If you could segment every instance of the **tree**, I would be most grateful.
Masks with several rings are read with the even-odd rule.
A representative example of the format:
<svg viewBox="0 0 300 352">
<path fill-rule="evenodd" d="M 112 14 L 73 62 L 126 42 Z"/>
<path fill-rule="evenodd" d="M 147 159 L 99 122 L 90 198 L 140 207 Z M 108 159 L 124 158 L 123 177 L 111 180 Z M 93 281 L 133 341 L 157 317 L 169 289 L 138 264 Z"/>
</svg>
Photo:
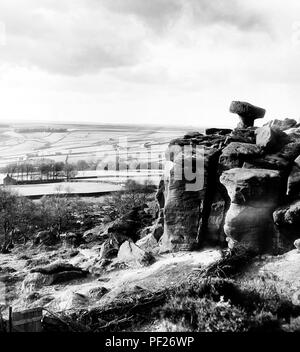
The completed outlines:
<svg viewBox="0 0 300 352">
<path fill-rule="evenodd" d="M 64 164 L 65 166 L 64 162 L 55 162 L 53 167 L 54 169 L 54 178 L 57 179 L 60 172 L 62 172 L 64 169 Z"/>
<path fill-rule="evenodd" d="M 69 181 L 69 179 L 74 177 L 76 174 L 76 168 L 74 164 L 69 163 L 65 163 L 64 167 L 64 171 L 67 181 Z"/>
<path fill-rule="evenodd" d="M 81 171 L 88 170 L 90 167 L 87 161 L 83 160 L 79 160 L 78 159 L 77 164 L 76 166 L 77 170 Z"/>
<path fill-rule="evenodd" d="M 89 208 L 86 203 L 77 198 L 73 198 L 66 196 L 62 196 L 58 194 L 55 196 L 45 196 L 41 199 L 39 207 L 39 220 L 38 227 L 45 229 L 55 228 L 59 234 L 60 233 L 67 231 L 74 227 L 77 221 L 80 222 L 82 219 L 85 213 L 89 211 Z"/>
<path fill-rule="evenodd" d="M 121 217 L 128 212 L 134 208 L 142 206 L 150 201 L 154 200 L 154 193 L 156 190 L 156 186 L 151 183 L 147 181 L 142 184 L 130 179 L 126 181 L 123 191 L 114 192 L 111 196 L 106 197 L 104 201 L 104 206 L 109 209 L 109 216 L 111 220 L 114 220 Z"/>
<path fill-rule="evenodd" d="M 1 238 L 4 239 L 4 242 L 7 242 L 9 233 L 16 229 L 21 230 L 19 231 L 27 232 L 30 227 L 34 223 L 33 219 L 36 215 L 35 204 L 31 201 L 24 197 L 19 196 L 11 191 L 4 190 L 0 190 L 0 230 Z"/>
</svg>

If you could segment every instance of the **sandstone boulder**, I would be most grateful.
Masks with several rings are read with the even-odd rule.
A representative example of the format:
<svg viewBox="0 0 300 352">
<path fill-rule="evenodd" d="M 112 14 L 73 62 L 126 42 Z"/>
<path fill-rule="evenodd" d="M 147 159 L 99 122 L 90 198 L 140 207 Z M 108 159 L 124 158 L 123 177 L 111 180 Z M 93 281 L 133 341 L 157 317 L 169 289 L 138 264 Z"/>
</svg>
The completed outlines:
<svg viewBox="0 0 300 352">
<path fill-rule="evenodd" d="M 82 237 L 83 241 L 86 243 L 93 243 L 91 242 L 103 243 L 108 237 L 107 231 L 109 227 L 109 224 L 102 224 L 95 227 L 85 231 Z"/>
<path fill-rule="evenodd" d="M 299 156 L 300 152 L 300 143 L 290 142 L 292 143 L 288 143 L 281 148 L 281 150 L 276 153 L 264 155 L 263 157 L 254 158 L 251 160 L 243 164 L 243 167 L 250 168 L 259 168 L 275 170 L 283 171 L 283 173 L 289 173 L 291 167 L 295 159 Z"/>
<path fill-rule="evenodd" d="M 238 167 L 242 167 L 243 163 L 247 161 L 250 161 L 263 153 L 262 148 L 259 146 L 254 144 L 237 142 L 231 142 L 228 146 L 224 148 L 221 155 L 219 159 L 219 163 L 222 170 L 227 170 Z"/>
<path fill-rule="evenodd" d="M 295 127 L 291 128 L 287 130 L 285 130 L 285 132 L 289 137 L 291 141 L 296 142 L 300 142 L 300 127 Z"/>
<path fill-rule="evenodd" d="M 281 181 L 279 172 L 273 170 L 259 169 L 254 169 L 236 168 L 224 172 L 220 177 L 220 181 L 226 188 L 232 203 L 244 205 L 245 204 L 255 207 L 266 207 L 268 208 L 278 203 L 280 184 Z"/>
<path fill-rule="evenodd" d="M 163 250 L 190 250 L 198 246 L 201 240 L 201 235 L 200 235 L 203 218 L 202 219 L 204 204 L 210 196 L 208 190 L 214 182 L 216 177 L 215 172 L 218 154 L 218 150 L 211 148 L 195 148 L 191 147 L 190 149 L 183 149 L 177 153 L 172 166 L 165 180 L 165 190 L 164 227 L 164 233 L 161 240 Z M 212 173 L 210 179 L 208 179 L 208 173 Z"/>
<path fill-rule="evenodd" d="M 145 251 L 153 254 L 157 254 L 159 251 L 158 241 L 155 238 L 152 233 L 151 233 L 141 239 L 135 243 L 138 247 Z"/>
<path fill-rule="evenodd" d="M 297 125 L 297 121 L 293 119 L 287 118 L 283 119 L 285 120 L 281 120 L 275 119 L 270 121 L 263 126 L 276 127 L 274 128 L 278 129 L 282 131 L 285 131 L 296 126 Z"/>
<path fill-rule="evenodd" d="M 291 250 L 293 247 L 294 242 L 299 236 L 300 214 L 300 201 L 294 201 L 293 203 L 287 204 L 276 209 L 273 213 L 273 217 L 277 232 L 278 232 L 278 240 L 281 254 L 282 253 Z"/>
<path fill-rule="evenodd" d="M 121 246 L 119 250 L 117 258 L 118 262 L 119 263 L 123 263 L 130 267 L 139 267 L 151 265 L 155 260 L 152 254 L 143 250 L 131 241 L 125 241 Z"/>
<path fill-rule="evenodd" d="M 256 253 L 261 253 L 271 251 L 274 237 L 274 229 L 272 213 L 278 202 L 280 194 L 280 175 L 278 171 L 259 169 L 251 169 L 237 168 L 224 172 L 220 178 L 221 183 L 225 186 L 231 199 L 231 203 L 225 218 L 224 231 L 227 237 L 231 238 L 233 244 L 236 243 Z"/>
<path fill-rule="evenodd" d="M 280 207 L 275 210 L 273 215 L 275 223 L 280 226 L 285 225 L 292 225 L 299 226 L 300 224 L 300 201 L 296 201 L 290 204 Z"/>
<path fill-rule="evenodd" d="M 87 272 L 76 268 L 76 270 L 72 270 L 57 272 L 50 274 L 46 274 L 39 272 L 33 272 L 27 275 L 24 281 L 23 281 L 21 290 L 24 292 L 31 292 L 42 288 L 45 286 L 54 285 L 64 283 L 73 280 L 85 278 L 87 276 Z"/>
<path fill-rule="evenodd" d="M 279 129 L 267 126 L 264 126 L 259 128 L 255 131 L 256 133 L 256 144 L 263 148 L 267 151 L 277 151 L 282 148 L 283 145 L 288 143 L 289 139 L 287 135 L 282 131 Z"/>
</svg>

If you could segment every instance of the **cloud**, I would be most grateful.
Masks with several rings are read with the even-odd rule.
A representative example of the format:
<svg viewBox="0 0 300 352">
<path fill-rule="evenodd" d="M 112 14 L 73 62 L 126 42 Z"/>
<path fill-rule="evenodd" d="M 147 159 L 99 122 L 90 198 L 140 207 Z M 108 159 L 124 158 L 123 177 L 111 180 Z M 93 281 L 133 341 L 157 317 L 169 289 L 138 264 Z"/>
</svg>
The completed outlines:
<svg viewBox="0 0 300 352">
<path fill-rule="evenodd" d="M 92 74 L 107 69 L 131 68 L 153 58 L 156 54 L 155 45 L 169 41 L 177 40 L 177 45 L 185 45 L 185 38 L 179 43 L 177 39 L 187 37 L 191 31 L 203 31 L 212 26 L 221 26 L 226 25 L 235 28 L 239 31 L 248 31 L 260 29 L 266 22 L 261 14 L 236 0 L 160 0 L 75 0 L 71 2 L 67 0 L 27 0 L 25 4 L 15 0 L 3 0 L 0 4 L 0 20 L 6 27 L 6 46 L 0 46 L 0 63 L 7 63 L 18 66 L 38 68 L 45 71 L 58 74 L 73 75 Z M 221 33 L 218 37 L 223 38 Z"/>
<path fill-rule="evenodd" d="M 243 2 L 236 0 L 229 0 L 225 1 L 221 0 L 216 0 L 212 1 L 208 0 L 190 0 L 192 10 L 194 19 L 200 24 L 204 25 L 213 24 L 224 24 L 234 26 L 241 30 L 246 31 L 266 28 L 268 18 L 265 13 L 261 13 L 257 9 L 248 7 L 247 2 Z"/>
<path fill-rule="evenodd" d="M 158 0 L 145 1 L 137 0 L 99 0 L 109 9 L 119 13 L 135 15 L 137 17 L 155 30 L 170 29 L 182 15 L 187 14 L 193 19 L 194 23 L 203 26 L 218 24 L 225 24 L 237 27 L 242 30 L 249 30 L 265 28 L 266 24 L 266 16 L 254 8 L 248 6 L 246 2 L 242 2 L 237 0 Z"/>
<path fill-rule="evenodd" d="M 152 0 L 148 1 L 132 0 L 100 0 L 100 2 L 112 11 L 125 15 L 131 14 L 135 16 L 141 20 L 153 29 L 161 31 L 167 27 L 179 17 L 181 13 L 183 8 L 183 4 L 181 0 Z"/>
<path fill-rule="evenodd" d="M 56 2 L 42 1 L 38 2 L 32 0 L 27 8 L 15 4 L 15 0 L 8 1 L 0 5 L 1 20 L 6 30 L 6 45 L 0 48 L 0 62 L 29 67 L 37 67 L 48 72 L 71 75 L 76 75 L 96 72 L 106 68 L 130 66 L 136 64 L 143 54 L 144 50 L 143 40 L 144 36 L 144 30 L 141 24 L 129 18 L 110 12 L 103 8 L 96 9 L 85 6 L 85 0 L 75 0 L 72 7 L 68 6 L 66 0 L 61 0 L 60 5 Z"/>
</svg>

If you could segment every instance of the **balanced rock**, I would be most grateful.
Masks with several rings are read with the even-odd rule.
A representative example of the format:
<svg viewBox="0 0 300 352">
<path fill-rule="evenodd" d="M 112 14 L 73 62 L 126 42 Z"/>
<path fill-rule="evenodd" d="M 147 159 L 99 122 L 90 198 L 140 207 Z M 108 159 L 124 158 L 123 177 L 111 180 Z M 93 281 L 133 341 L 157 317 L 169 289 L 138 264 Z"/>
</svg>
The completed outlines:
<svg viewBox="0 0 300 352">
<path fill-rule="evenodd" d="M 239 128 L 246 128 L 254 126 L 254 123 L 255 119 L 263 118 L 265 114 L 266 110 L 262 108 L 258 107 L 246 102 L 236 101 L 232 101 L 231 105 L 230 106 L 230 112 L 238 114 L 240 118 L 240 122 L 238 125 Z"/>
<path fill-rule="evenodd" d="M 269 251 L 272 247 L 273 235 L 273 224 L 272 213 L 278 202 L 280 186 L 280 177 L 279 172 L 271 170 L 235 168 L 224 172 L 220 178 L 220 182 L 225 186 L 231 200 L 231 203 L 225 218 L 224 231 L 227 237 L 233 240 L 232 242 L 241 245 L 250 250 L 256 253 L 261 253 Z"/>
</svg>

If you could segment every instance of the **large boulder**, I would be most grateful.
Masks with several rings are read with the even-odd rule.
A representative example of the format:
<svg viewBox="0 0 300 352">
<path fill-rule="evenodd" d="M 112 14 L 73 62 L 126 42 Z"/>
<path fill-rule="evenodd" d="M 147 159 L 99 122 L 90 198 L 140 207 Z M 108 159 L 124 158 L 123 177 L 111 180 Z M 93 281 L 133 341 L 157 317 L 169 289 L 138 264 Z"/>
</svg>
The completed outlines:
<svg viewBox="0 0 300 352">
<path fill-rule="evenodd" d="M 37 266 L 29 271 L 33 273 L 36 272 L 49 275 L 49 274 L 53 274 L 58 273 L 64 271 L 72 271 L 76 269 L 72 264 L 59 260 L 58 260 L 54 262 L 46 265 L 41 266 Z"/>
<path fill-rule="evenodd" d="M 158 242 L 155 238 L 151 232 L 150 234 L 149 234 L 141 239 L 135 243 L 138 247 L 145 251 L 153 254 L 157 254 L 159 251 L 159 247 Z"/>
<path fill-rule="evenodd" d="M 225 218 L 224 231 L 227 237 L 233 241 L 230 243 L 236 243 L 256 253 L 264 253 L 272 250 L 273 240 L 274 236 L 273 225 L 272 212 L 278 203 L 281 187 L 280 183 L 281 181 L 279 172 L 271 170 L 235 168 L 224 172 L 220 178 L 220 182 L 225 186 L 231 200 L 231 203 Z"/>
<path fill-rule="evenodd" d="M 209 148 L 198 146 L 190 146 L 190 148 L 178 148 L 172 151 L 167 151 L 173 155 L 172 159 L 173 163 L 165 179 L 165 197 L 164 220 L 164 233 L 162 237 L 162 250 L 190 250 L 198 247 L 202 239 L 200 234 L 203 220 L 204 207 L 210 197 L 209 189 L 212 188 L 216 177 L 215 172 L 218 156 L 218 151 L 213 148 Z M 212 175 L 209 180 L 208 174 Z"/>
<path fill-rule="evenodd" d="M 82 270 L 79 268 L 73 267 L 71 271 L 70 268 L 65 268 L 69 270 L 67 270 L 58 272 L 54 271 L 50 273 L 48 271 L 44 272 L 43 270 L 39 271 L 32 271 L 27 275 L 22 284 L 21 288 L 22 292 L 32 292 L 42 288 L 45 286 L 60 284 L 74 280 L 85 278 L 87 276 L 87 272 Z"/>
<path fill-rule="evenodd" d="M 117 260 L 119 264 L 123 263 L 130 267 L 139 267 L 151 265 L 155 260 L 152 254 L 143 250 L 131 241 L 125 241 L 121 246 L 118 253 Z"/>
<path fill-rule="evenodd" d="M 283 145 L 288 143 L 289 139 L 287 135 L 282 131 L 279 129 L 267 126 L 264 126 L 259 128 L 255 131 L 256 133 L 256 144 L 263 148 L 267 151 L 277 151 L 282 148 Z"/>
<path fill-rule="evenodd" d="M 276 119 L 272 120 L 265 124 L 263 125 L 275 128 L 273 127 L 282 131 L 285 131 L 296 126 L 297 125 L 297 121 L 293 119 L 287 118 L 283 119 L 285 120 L 280 120 Z"/>
<path fill-rule="evenodd" d="M 108 238 L 108 234 L 107 232 L 110 225 L 109 223 L 107 224 L 102 224 L 85 231 L 83 234 L 82 238 L 85 243 L 102 243 Z"/>
<path fill-rule="evenodd" d="M 250 161 L 255 158 L 263 154 L 262 148 L 259 146 L 254 144 L 238 142 L 231 142 L 228 146 L 224 148 L 221 155 L 219 159 L 219 165 L 222 170 L 227 170 L 238 167 L 242 167 L 243 163 L 247 161 Z"/>
<path fill-rule="evenodd" d="M 300 152 L 300 143 L 291 142 L 283 146 L 277 153 L 269 154 L 265 155 L 261 157 L 255 158 L 243 164 L 243 167 L 250 168 L 261 168 L 265 169 L 278 170 L 283 172 L 283 174 L 288 174 L 293 163 L 295 159 L 299 156 Z"/>
<path fill-rule="evenodd" d="M 59 284 L 61 283 L 70 281 L 75 279 L 79 279 L 83 278 L 87 276 L 87 272 L 78 267 L 76 267 L 69 263 L 58 260 L 56 262 L 46 265 L 42 266 L 38 266 L 30 270 L 30 274 L 27 279 L 31 283 L 36 281 L 36 288 L 39 286 Z M 27 283 L 26 278 L 24 283 Z"/>
<path fill-rule="evenodd" d="M 299 237 L 300 215 L 300 201 L 298 200 L 288 204 L 284 205 L 277 208 L 273 213 L 273 217 L 277 232 L 278 232 L 278 238 L 280 250 L 281 252 L 285 252 L 289 250 L 293 249 L 293 245 L 295 240 Z"/>
</svg>

